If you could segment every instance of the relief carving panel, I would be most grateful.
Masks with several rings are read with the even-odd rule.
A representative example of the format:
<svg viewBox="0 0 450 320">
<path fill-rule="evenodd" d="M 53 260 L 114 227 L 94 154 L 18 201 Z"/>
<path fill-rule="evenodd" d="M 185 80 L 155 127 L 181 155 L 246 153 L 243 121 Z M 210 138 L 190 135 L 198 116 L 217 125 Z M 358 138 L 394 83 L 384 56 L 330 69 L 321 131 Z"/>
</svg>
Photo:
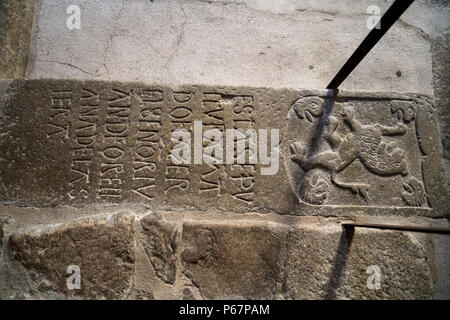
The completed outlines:
<svg viewBox="0 0 450 320">
<path fill-rule="evenodd" d="M 436 193 L 431 181 L 436 182 L 439 173 L 437 169 L 440 165 L 435 147 L 430 147 L 430 135 L 437 134 L 434 108 L 427 99 L 412 99 L 405 96 L 398 98 L 342 95 L 335 97 L 304 95 L 294 101 L 288 112 L 287 128 L 283 147 L 292 187 L 301 203 L 320 207 L 381 208 L 392 210 L 411 208 L 424 213 L 433 209 L 433 205 L 439 206 L 439 198 L 444 200 L 445 194 Z"/>
</svg>

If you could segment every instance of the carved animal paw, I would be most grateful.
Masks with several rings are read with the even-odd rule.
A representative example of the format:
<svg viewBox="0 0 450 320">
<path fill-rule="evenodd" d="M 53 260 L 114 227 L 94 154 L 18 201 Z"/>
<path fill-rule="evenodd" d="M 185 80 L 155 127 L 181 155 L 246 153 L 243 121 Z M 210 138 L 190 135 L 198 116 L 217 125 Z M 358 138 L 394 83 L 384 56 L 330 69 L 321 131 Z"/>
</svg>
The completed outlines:
<svg viewBox="0 0 450 320">
<path fill-rule="evenodd" d="M 329 127 L 329 131 L 332 132 L 334 132 L 337 128 L 339 125 L 339 120 L 335 116 L 331 115 L 329 117 L 325 119 L 325 125 Z"/>
<path fill-rule="evenodd" d="M 408 206 L 418 207 L 422 207 L 426 203 L 427 195 L 425 191 L 422 183 L 416 177 L 411 177 L 404 182 L 403 183 L 403 187 L 404 191 L 402 194 L 402 198 Z"/>
<path fill-rule="evenodd" d="M 305 160 L 306 154 L 306 147 L 303 143 L 299 142 L 295 142 L 291 144 L 290 145 L 290 150 L 292 154 L 291 159 L 297 163 L 301 166 L 304 167 Z"/>
<path fill-rule="evenodd" d="M 355 185 L 351 186 L 352 191 L 363 199 L 366 200 L 368 200 L 369 195 L 368 190 L 368 185 L 362 184 L 353 184 Z"/>
<path fill-rule="evenodd" d="M 303 201 L 312 204 L 322 204 L 326 200 L 328 196 L 329 184 L 327 180 L 321 175 L 316 171 L 313 175 L 307 175 L 304 180 L 300 186 L 300 195 Z"/>
<path fill-rule="evenodd" d="M 354 106 L 352 105 L 342 105 L 344 106 L 340 107 L 337 113 L 341 118 L 343 120 L 352 120 L 354 117 L 356 112 Z"/>
<path fill-rule="evenodd" d="M 336 147 L 338 145 L 342 142 L 342 138 L 337 132 L 337 130 L 339 126 L 339 120 L 335 117 L 331 115 L 327 120 L 326 118 L 325 124 L 327 128 L 323 136 L 330 144 L 332 148 Z"/>
</svg>

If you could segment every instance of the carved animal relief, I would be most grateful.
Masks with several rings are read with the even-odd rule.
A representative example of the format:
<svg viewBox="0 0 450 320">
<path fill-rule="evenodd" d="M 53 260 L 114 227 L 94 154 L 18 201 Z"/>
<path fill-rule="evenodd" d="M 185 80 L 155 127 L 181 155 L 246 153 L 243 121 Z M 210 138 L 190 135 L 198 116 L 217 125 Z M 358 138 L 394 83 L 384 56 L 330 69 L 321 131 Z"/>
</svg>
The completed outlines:
<svg viewBox="0 0 450 320">
<path fill-rule="evenodd" d="M 306 96 L 295 100 L 289 111 L 285 153 L 294 191 L 302 202 L 313 205 L 385 206 L 402 207 L 418 207 L 427 209 L 431 207 L 424 181 L 424 160 L 428 156 L 417 123 L 417 113 L 420 108 L 432 112 L 429 106 L 410 100 L 366 99 L 338 99 L 334 100 L 315 96 Z"/>
<path fill-rule="evenodd" d="M 64 80 L 16 80 L 2 83 L 5 89 L 0 101 L 0 202 L 44 206 L 51 205 L 142 204 L 155 209 L 179 207 L 198 210 L 224 210 L 236 212 L 273 212 L 292 215 L 328 215 L 340 216 L 361 212 L 376 215 L 408 215 L 445 216 L 447 211 L 442 156 L 436 113 L 430 98 L 411 94 L 351 93 L 332 98 L 323 91 L 298 91 L 261 88 L 226 88 L 202 86 L 186 86 L 174 88 L 149 84 Z M 173 160 L 173 150 L 180 150 L 192 161 L 178 162 Z M 226 156 L 224 162 L 207 162 L 207 150 L 214 150 L 214 157 Z M 222 137 L 223 141 L 208 141 L 206 134 L 210 129 Z M 242 131 L 242 135 L 228 135 L 231 129 Z M 189 137 L 181 139 L 174 132 L 183 132 Z M 272 168 L 271 174 L 262 174 L 263 170 Z"/>
</svg>

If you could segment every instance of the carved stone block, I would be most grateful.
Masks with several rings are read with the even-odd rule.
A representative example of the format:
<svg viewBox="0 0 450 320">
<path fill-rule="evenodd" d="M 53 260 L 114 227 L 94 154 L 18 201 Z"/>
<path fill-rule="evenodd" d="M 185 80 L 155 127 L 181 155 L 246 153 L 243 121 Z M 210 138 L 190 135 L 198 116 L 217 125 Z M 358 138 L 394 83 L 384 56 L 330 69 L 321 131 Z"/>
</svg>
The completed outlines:
<svg viewBox="0 0 450 320">
<path fill-rule="evenodd" d="M 288 229 L 285 225 L 270 223 L 246 223 L 241 221 L 239 225 L 231 223 L 218 223 L 186 222 L 183 226 L 183 251 L 181 257 L 185 273 L 199 289 L 202 295 L 207 299 L 276 299 L 276 293 L 282 287 L 284 263 L 286 254 L 286 238 Z"/>
<path fill-rule="evenodd" d="M 110 215 L 83 218 L 65 224 L 47 225 L 40 225 L 20 230 L 12 234 L 10 238 L 10 243 L 13 255 L 16 260 L 21 262 L 28 272 L 28 275 L 39 291 L 51 291 L 63 294 L 70 297 L 84 297 L 100 299 L 123 299 L 128 295 L 132 287 L 133 281 L 135 253 L 134 246 L 134 238 L 135 234 L 134 225 L 135 217 L 131 214 L 123 212 Z M 67 284 L 73 269 L 67 269 L 71 266 L 77 266 L 81 271 L 79 288 L 69 288 Z"/>
<path fill-rule="evenodd" d="M 349 215 L 353 214 L 445 216 L 448 212 L 443 173 L 442 153 L 435 109 L 430 98 L 409 94 L 356 93 L 344 92 L 332 97 L 325 91 L 310 91 L 276 90 L 264 88 L 187 86 L 173 88 L 152 84 L 65 80 L 14 80 L 0 82 L 0 202 L 43 206 L 71 205 L 75 206 L 116 203 L 142 203 L 154 209 L 213 209 L 244 213 L 252 211 L 299 215 Z M 212 145 L 205 140 L 195 143 L 195 134 L 199 124 L 202 133 L 209 129 L 215 129 L 225 137 L 229 129 L 245 130 L 244 149 L 239 152 L 237 137 L 230 143 L 234 148 L 232 162 L 206 163 L 205 149 Z M 191 135 L 190 163 L 174 163 L 171 153 L 178 142 L 173 135 L 176 130 L 184 130 Z M 258 142 L 257 149 L 252 149 L 249 137 L 255 132 Z M 262 153 L 266 155 L 271 162 L 260 161 Z M 278 141 L 270 135 L 278 129 Z M 251 161 L 251 154 L 256 151 L 256 161 Z M 241 155 L 245 157 L 244 163 L 237 163 Z M 274 167 L 272 174 L 263 172 Z M 266 132 L 267 142 L 260 137 Z M 223 142 L 224 150 L 228 150 L 228 144 Z M 265 153 L 260 143 L 270 151 Z"/>
<path fill-rule="evenodd" d="M 162 216 L 157 213 L 147 215 L 141 219 L 142 235 L 142 242 L 147 256 L 155 271 L 157 276 L 165 282 L 170 284 L 174 283 L 176 276 L 176 252 L 178 244 L 176 240 L 177 230 L 175 225 L 164 220 Z"/>
<path fill-rule="evenodd" d="M 360 228 L 355 229 L 354 233 L 344 232 L 340 226 L 312 226 L 298 225 L 291 228 L 287 240 L 289 247 L 286 262 L 286 285 L 287 295 L 293 299 L 433 299 L 432 273 L 428 264 L 424 248 L 417 240 L 413 234 L 401 232 Z M 367 272 L 370 265 L 379 268 L 380 286 L 377 290 L 370 290 L 367 286 L 369 275 Z"/>
</svg>

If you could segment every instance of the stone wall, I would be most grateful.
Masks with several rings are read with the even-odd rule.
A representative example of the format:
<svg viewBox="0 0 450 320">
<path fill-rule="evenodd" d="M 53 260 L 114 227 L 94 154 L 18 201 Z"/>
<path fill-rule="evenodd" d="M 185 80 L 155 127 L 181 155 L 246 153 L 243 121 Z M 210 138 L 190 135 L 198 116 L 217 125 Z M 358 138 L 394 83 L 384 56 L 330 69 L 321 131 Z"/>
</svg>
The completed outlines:
<svg viewBox="0 0 450 320">
<path fill-rule="evenodd" d="M 36 5 L 36 1 L 8 1 L 0 1 L 0 78 L 7 78 L 22 77 L 25 75 L 30 53 L 32 30 L 34 20 Z"/>
<path fill-rule="evenodd" d="M 198 84 L 303 89 L 323 89 L 367 34 L 367 7 L 377 5 L 383 13 L 392 2 L 384 0 L 344 1 L 321 0 L 304 2 L 296 0 L 274 2 L 270 0 L 209 1 L 197 0 L 177 1 L 137 1 L 117 0 L 99 3 L 90 1 L 37 1 L 38 7 L 26 76 L 32 78 L 67 78 L 153 82 L 165 84 Z M 450 10 L 447 1 L 416 0 L 400 19 L 343 83 L 340 89 L 371 91 L 413 92 L 430 95 L 437 99 L 446 166 L 450 170 L 448 102 L 448 54 Z M 79 5 L 82 15 L 80 30 L 67 28 L 65 9 L 72 4 Z M 450 185 L 450 176 L 446 179 Z"/>
<path fill-rule="evenodd" d="M 448 193 L 449 173 L 448 68 L 449 5 L 444 1 L 416 1 L 343 84 L 337 97 L 323 89 L 368 32 L 366 7 L 376 4 L 385 12 L 391 1 L 282 1 L 275 5 L 273 1 L 143 1 L 121 0 L 104 2 L 40 0 L 36 1 L 2 1 L 0 13 L 0 78 L 0 110 L 0 299 L 450 299 L 450 238 L 443 234 L 342 227 L 344 221 L 437 227 L 449 227 Z M 280 130 L 276 148 L 280 161 L 275 174 L 261 174 L 268 164 L 204 164 L 174 165 L 170 159 L 175 129 L 195 130 L 195 121 L 201 121 L 202 129 Z M 66 8 L 77 4 L 81 11 L 81 29 L 68 29 Z M 81 288 L 69 286 L 79 270 Z"/>
<path fill-rule="evenodd" d="M 195 211 L 163 211 L 153 212 L 141 206 L 78 209 L 74 208 L 47 209 L 7 207 L 1 210 L 16 218 L 3 226 L 9 236 L 9 244 L 2 262 L 1 298 L 66 298 L 163 299 L 420 299 L 430 299 L 447 297 L 435 282 L 443 278 L 435 268 L 444 258 L 433 247 L 440 236 L 414 233 L 358 228 L 353 232 L 344 232 L 338 218 L 281 216 L 274 214 L 261 215 L 253 213 L 238 216 L 226 213 Z M 378 265 L 381 270 L 381 289 L 372 291 L 367 288 L 367 266 Z M 71 273 L 66 273 L 69 265 L 81 266 L 81 290 L 67 290 L 66 282 Z M 446 219 L 412 219 L 418 224 L 448 226 Z M 411 223 L 411 220 L 390 217 L 385 220 L 393 223 Z M 43 218 L 47 221 L 46 225 L 35 224 Z"/>
</svg>

